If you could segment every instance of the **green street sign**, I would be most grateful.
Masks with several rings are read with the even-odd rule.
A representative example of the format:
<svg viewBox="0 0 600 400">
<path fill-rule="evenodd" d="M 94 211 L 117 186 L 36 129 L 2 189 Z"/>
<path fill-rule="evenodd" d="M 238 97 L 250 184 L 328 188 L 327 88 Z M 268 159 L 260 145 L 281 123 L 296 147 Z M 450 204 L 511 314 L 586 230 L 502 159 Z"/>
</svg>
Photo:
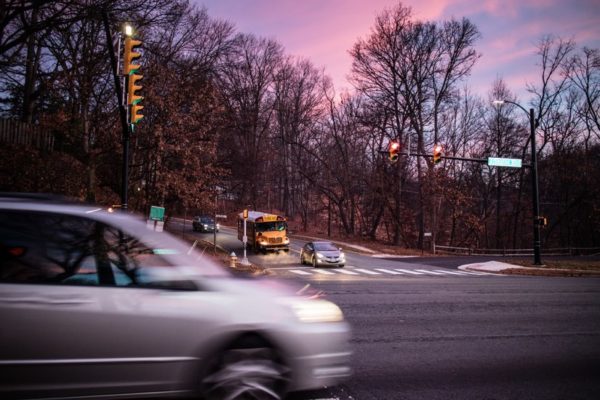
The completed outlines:
<svg viewBox="0 0 600 400">
<path fill-rule="evenodd" d="M 505 167 L 520 168 L 522 167 L 522 160 L 520 159 L 502 158 L 497 158 L 489 157 L 488 160 L 488 165 L 491 166 Z"/>
<path fill-rule="evenodd" d="M 165 207 L 151 206 L 150 215 L 150 220 L 159 221 L 163 221 L 164 219 Z"/>
</svg>

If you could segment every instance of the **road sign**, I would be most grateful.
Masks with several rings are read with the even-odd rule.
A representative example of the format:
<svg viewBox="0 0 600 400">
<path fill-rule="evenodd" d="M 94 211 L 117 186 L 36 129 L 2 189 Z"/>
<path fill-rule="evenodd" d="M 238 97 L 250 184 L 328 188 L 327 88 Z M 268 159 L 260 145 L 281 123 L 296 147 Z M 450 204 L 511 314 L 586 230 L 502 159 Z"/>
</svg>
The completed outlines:
<svg viewBox="0 0 600 400">
<path fill-rule="evenodd" d="M 432 233 L 430 232 L 425 232 L 424 235 L 424 237 L 432 237 Z"/>
<path fill-rule="evenodd" d="M 151 206 L 150 215 L 150 220 L 159 221 L 163 221 L 164 219 L 165 208 L 163 207 Z"/>
<path fill-rule="evenodd" d="M 491 166 L 505 167 L 520 168 L 522 167 L 522 160 L 520 159 L 504 158 L 497 158 L 489 157 L 488 160 L 488 165 Z"/>
<path fill-rule="evenodd" d="M 216 214 L 216 218 L 227 219 L 227 215 L 223 214 Z"/>
</svg>

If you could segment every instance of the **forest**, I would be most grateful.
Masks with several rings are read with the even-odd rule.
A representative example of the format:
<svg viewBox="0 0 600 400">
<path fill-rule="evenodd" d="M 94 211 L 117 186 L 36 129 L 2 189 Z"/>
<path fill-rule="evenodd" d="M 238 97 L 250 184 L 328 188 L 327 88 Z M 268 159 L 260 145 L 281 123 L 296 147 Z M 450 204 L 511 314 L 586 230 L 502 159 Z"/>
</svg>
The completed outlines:
<svg viewBox="0 0 600 400">
<path fill-rule="evenodd" d="M 600 49 L 581 47 L 572 40 L 549 35 L 536 39 L 536 80 L 528 85 L 529 103 L 520 100 L 500 77 L 490 84 L 486 97 L 474 94 L 467 79 L 480 57 L 476 46 L 480 37 L 479 28 L 466 18 L 422 22 L 402 2 L 379 13 L 366 37 L 358 38 L 350 50 L 352 91 L 336 92 L 329 77 L 308 59 L 289 55 L 278 41 L 239 31 L 229 22 L 210 17 L 207 9 L 185 0 L 80 0 L 30 1 L 6 0 L 0 10 L 0 119 L 6 128 L 0 132 L 0 191 L 54 193 L 100 204 L 119 204 L 123 147 L 117 95 L 108 49 L 109 40 L 116 45 L 124 22 L 133 24 L 142 43 L 141 58 L 143 119 L 131 135 L 129 167 L 129 209 L 146 215 L 151 205 L 163 206 L 174 216 L 204 212 L 235 213 L 246 207 L 284 214 L 296 230 L 372 240 L 413 249 L 422 249 L 430 238 L 438 245 L 485 249 L 531 249 L 533 218 L 531 168 L 500 168 L 481 163 L 448 158 L 435 165 L 430 157 L 434 144 L 442 144 L 444 157 L 464 158 L 508 157 L 532 163 L 529 109 L 534 110 L 539 186 L 540 213 L 548 222 L 542 229 L 542 248 L 580 249 L 600 248 Z M 390 141 L 399 141 L 403 154 L 393 163 L 386 154 Z M 111 36 L 106 35 L 102 15 L 109 16 Z M 19 140 L 28 133 L 37 140 Z"/>
</svg>

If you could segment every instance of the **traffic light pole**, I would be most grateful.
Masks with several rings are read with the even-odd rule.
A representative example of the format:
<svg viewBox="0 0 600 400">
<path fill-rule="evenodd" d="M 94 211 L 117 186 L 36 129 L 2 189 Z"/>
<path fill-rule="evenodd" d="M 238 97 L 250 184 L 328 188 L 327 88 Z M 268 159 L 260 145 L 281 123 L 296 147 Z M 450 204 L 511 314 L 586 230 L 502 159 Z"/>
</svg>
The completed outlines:
<svg viewBox="0 0 600 400">
<path fill-rule="evenodd" d="M 121 81 L 118 72 L 118 62 L 110 31 L 109 18 L 107 11 L 103 9 L 102 13 L 109 55 L 113 71 L 115 87 L 117 95 L 121 126 L 122 128 L 122 142 L 123 148 L 122 171 L 121 200 L 121 208 L 126 211 L 128 207 L 128 169 L 129 147 L 130 138 L 129 137 L 129 127 L 127 121 L 127 114 L 122 93 Z"/>
</svg>

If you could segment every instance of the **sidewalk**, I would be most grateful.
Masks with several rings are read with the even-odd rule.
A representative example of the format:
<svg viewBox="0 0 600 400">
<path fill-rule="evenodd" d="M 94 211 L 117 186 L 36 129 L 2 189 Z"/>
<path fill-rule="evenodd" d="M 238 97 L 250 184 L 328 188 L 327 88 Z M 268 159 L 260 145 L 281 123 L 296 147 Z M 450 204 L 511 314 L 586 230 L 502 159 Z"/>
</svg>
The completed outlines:
<svg viewBox="0 0 600 400">
<path fill-rule="evenodd" d="M 573 277 L 580 277 L 584 276 L 589 277 L 600 277 L 600 271 L 586 270 L 564 269 L 533 267 L 526 267 L 495 261 L 490 261 L 483 263 L 476 263 L 463 265 L 459 267 L 460 270 L 480 272 L 496 273 L 500 274 L 513 275 L 542 276 Z"/>
</svg>

